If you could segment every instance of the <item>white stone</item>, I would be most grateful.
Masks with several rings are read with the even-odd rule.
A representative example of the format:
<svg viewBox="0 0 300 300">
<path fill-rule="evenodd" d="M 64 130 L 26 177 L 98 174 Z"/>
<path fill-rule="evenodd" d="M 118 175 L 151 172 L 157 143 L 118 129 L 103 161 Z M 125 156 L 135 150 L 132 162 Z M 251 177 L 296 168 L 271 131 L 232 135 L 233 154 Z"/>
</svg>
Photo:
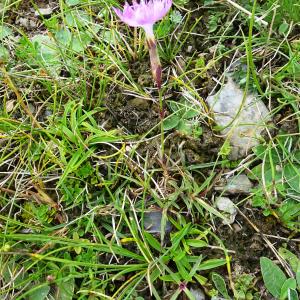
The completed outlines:
<svg viewBox="0 0 300 300">
<path fill-rule="evenodd" d="M 227 179 L 227 180 L 225 184 L 219 185 L 213 188 L 217 191 L 223 192 L 221 193 L 225 195 L 231 194 L 229 195 L 242 194 L 250 194 L 253 187 L 253 184 L 245 174 L 240 174 L 238 175 Z"/>
<path fill-rule="evenodd" d="M 226 213 L 226 214 L 228 218 L 228 222 L 224 220 L 223 219 L 223 224 L 228 225 L 234 223 L 236 215 L 237 215 L 237 210 L 234 204 L 229 198 L 225 197 L 219 197 L 215 202 L 215 204 L 218 210 L 219 210 L 222 212 Z"/>
<path fill-rule="evenodd" d="M 229 157 L 230 159 L 235 160 L 246 156 L 251 150 L 251 149 L 259 144 L 259 138 L 261 137 L 261 133 L 266 127 L 266 123 L 271 120 L 269 111 L 263 102 L 251 94 L 244 95 L 244 91 L 237 86 L 229 76 L 228 81 L 218 93 L 207 98 L 207 102 L 214 114 L 214 118 L 217 125 L 224 127 L 221 131 L 221 134 L 228 138 L 232 148 Z"/>
<path fill-rule="evenodd" d="M 33 20 L 26 18 L 20 17 L 20 18 L 16 20 L 16 24 L 20 24 L 23 27 L 27 29 L 37 28 L 35 27 L 37 27 L 37 23 Z"/>
<path fill-rule="evenodd" d="M 190 291 L 192 295 L 193 295 L 195 300 L 205 300 L 206 298 L 205 294 L 204 293 L 201 289 L 197 288 L 198 289 L 191 288 Z"/>
<path fill-rule="evenodd" d="M 50 16 L 52 14 L 53 10 L 51 7 L 46 7 L 48 8 L 39 8 L 39 9 L 35 11 L 35 15 L 36 17 L 41 15 L 44 16 Z"/>
<path fill-rule="evenodd" d="M 231 194 L 248 194 L 250 193 L 253 186 L 252 182 L 249 179 L 245 174 L 241 174 L 231 178 L 230 179 L 229 177 L 227 186 L 225 188 L 226 193 Z"/>
</svg>

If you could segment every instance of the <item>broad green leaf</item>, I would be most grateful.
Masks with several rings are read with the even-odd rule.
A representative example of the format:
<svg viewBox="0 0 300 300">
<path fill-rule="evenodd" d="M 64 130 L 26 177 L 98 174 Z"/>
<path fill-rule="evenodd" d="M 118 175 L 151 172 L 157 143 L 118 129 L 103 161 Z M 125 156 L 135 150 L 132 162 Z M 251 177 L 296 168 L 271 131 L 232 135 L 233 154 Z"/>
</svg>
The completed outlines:
<svg viewBox="0 0 300 300">
<path fill-rule="evenodd" d="M 299 300 L 298 294 L 297 290 L 293 289 L 288 289 L 288 300 Z"/>
<path fill-rule="evenodd" d="M 60 29 L 60 30 L 56 32 L 55 37 L 58 42 L 66 47 L 69 47 L 71 42 L 72 36 L 72 35 L 69 29 L 65 28 L 64 29 Z"/>
<path fill-rule="evenodd" d="M 29 300 L 42 300 L 46 299 L 47 296 L 50 290 L 50 288 L 47 284 L 46 286 L 42 286 L 35 289 L 29 294 L 28 299 Z"/>
<path fill-rule="evenodd" d="M 265 162 L 264 164 L 260 164 L 256 166 L 252 169 L 253 174 L 259 178 L 263 178 L 266 183 L 271 183 L 275 181 L 276 182 L 281 182 L 282 180 L 282 171 L 276 171 L 276 169 L 273 171 L 275 172 L 273 175 L 272 170 L 270 164 L 271 163 Z M 251 177 L 250 175 L 250 179 L 255 179 L 255 177 Z M 264 172 L 261 171 L 265 170 L 264 171 Z"/>
<path fill-rule="evenodd" d="M 74 10 L 72 11 L 68 11 L 65 16 L 66 25 L 67 25 L 70 27 L 78 27 L 79 29 L 83 27 L 84 26 L 88 26 L 91 22 L 90 16 L 85 11 L 81 10 Z"/>
<path fill-rule="evenodd" d="M 300 259 L 295 254 L 288 250 L 284 248 L 279 248 L 279 253 L 290 265 L 293 271 L 293 272 L 297 273 L 296 272 L 300 271 Z"/>
<path fill-rule="evenodd" d="M 71 278 L 67 280 L 59 283 L 57 285 L 57 290 L 55 296 L 55 300 L 72 300 L 74 295 L 75 282 L 74 278 Z"/>
<path fill-rule="evenodd" d="M 84 50 L 89 44 L 92 40 L 92 38 L 88 35 L 90 34 L 82 33 L 82 32 L 73 37 L 71 45 L 71 49 L 76 52 L 83 52 Z"/>
<path fill-rule="evenodd" d="M 289 186 L 298 193 L 300 193 L 300 166 L 298 165 L 296 165 L 288 164 L 284 166 L 284 176 Z"/>
<path fill-rule="evenodd" d="M 203 133 L 203 128 L 201 126 L 197 125 L 195 127 L 194 125 L 193 132 L 193 137 L 195 138 L 199 138 Z"/>
<path fill-rule="evenodd" d="M 169 101 L 169 104 L 172 111 L 176 113 L 176 112 L 181 111 L 179 110 L 183 107 L 182 106 L 179 102 L 173 101 Z"/>
<path fill-rule="evenodd" d="M 281 288 L 280 299 L 284 300 L 285 299 L 286 299 L 288 295 L 288 291 L 291 290 L 295 290 L 296 288 L 296 284 L 297 286 L 296 280 L 293 278 L 288 278 L 284 283 Z"/>
<path fill-rule="evenodd" d="M 13 32 L 10 27 L 9 27 L 5 25 L 0 25 L 0 40 L 1 40 L 7 37 L 8 36 L 13 34 Z"/>
<path fill-rule="evenodd" d="M 163 121 L 163 126 L 164 130 L 170 130 L 178 126 L 180 119 L 180 117 L 178 115 L 174 114 L 169 117 L 165 118 Z"/>
<path fill-rule="evenodd" d="M 282 34 L 286 33 L 289 27 L 289 24 L 285 22 L 280 25 L 278 30 L 280 34 Z"/>
<path fill-rule="evenodd" d="M 199 109 L 194 108 L 192 107 L 188 107 L 184 113 L 183 116 L 184 119 L 189 119 L 193 118 L 197 116 L 199 116 L 200 112 Z"/>
<path fill-rule="evenodd" d="M 257 157 L 266 163 L 270 164 L 271 163 L 275 164 L 273 165 L 280 163 L 282 160 L 282 153 L 276 148 L 271 148 L 270 146 L 264 145 L 258 145 L 253 150 Z"/>
<path fill-rule="evenodd" d="M 282 270 L 271 260 L 270 259 L 265 257 L 261 257 L 260 260 L 261 271 L 262 273 L 264 283 L 269 292 L 275 297 L 279 297 L 281 293 L 281 289 L 287 278 L 286 277 Z"/>
<path fill-rule="evenodd" d="M 183 134 L 188 135 L 192 135 L 193 131 L 193 124 L 184 119 L 181 119 L 178 124 L 177 129 L 177 130 Z"/>
<path fill-rule="evenodd" d="M 112 45 L 116 45 L 117 43 L 121 41 L 121 39 L 118 33 L 113 31 L 111 28 L 110 30 L 102 31 L 101 34 L 101 40 L 107 43 Z M 96 32 L 93 29 L 95 28 L 91 28 L 93 32 Z"/>
<path fill-rule="evenodd" d="M 4 46 L 0 45 L 0 63 L 7 62 L 9 58 L 10 54 L 9 56 L 9 52 Z"/>
<path fill-rule="evenodd" d="M 42 58 L 43 56 L 46 60 L 49 57 L 54 57 L 58 55 L 59 53 L 57 46 L 55 42 L 50 36 L 46 35 L 38 34 L 39 35 L 35 35 L 31 40 L 33 44 L 37 46 L 40 51 Z"/>
<path fill-rule="evenodd" d="M 300 204 L 297 200 L 288 199 L 281 203 L 281 205 L 278 210 L 278 214 L 282 222 L 283 223 L 287 226 L 293 228 L 294 226 L 299 228 L 299 224 L 298 220 L 300 213 Z"/>
<path fill-rule="evenodd" d="M 47 35 L 46 35 L 39 34 L 34 36 L 31 40 L 32 44 L 33 44 L 36 51 L 34 54 L 36 61 L 48 67 L 52 71 L 56 74 L 56 69 L 61 66 L 61 56 L 57 46 L 54 40 L 54 39 Z"/>
<path fill-rule="evenodd" d="M 212 280 L 214 284 L 217 289 L 222 295 L 224 297 L 227 299 L 229 299 L 228 291 L 227 290 L 225 281 L 222 276 L 217 273 L 213 272 L 212 275 Z"/>
</svg>

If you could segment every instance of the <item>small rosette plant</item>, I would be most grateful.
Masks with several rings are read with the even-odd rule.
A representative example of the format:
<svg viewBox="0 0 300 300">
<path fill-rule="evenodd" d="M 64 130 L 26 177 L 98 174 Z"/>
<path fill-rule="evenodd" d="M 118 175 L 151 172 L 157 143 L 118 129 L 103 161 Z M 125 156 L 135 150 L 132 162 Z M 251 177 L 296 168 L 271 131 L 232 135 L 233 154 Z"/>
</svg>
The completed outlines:
<svg viewBox="0 0 300 300">
<path fill-rule="evenodd" d="M 130 26 L 135 27 L 142 27 L 145 31 L 147 43 L 149 50 L 151 64 L 151 68 L 153 76 L 159 90 L 161 87 L 162 70 L 157 48 L 156 42 L 153 30 L 153 26 L 156 22 L 160 20 L 167 14 L 170 9 L 172 5 L 172 0 L 140 0 L 140 2 L 133 0 L 131 6 L 126 2 L 122 12 L 120 9 L 114 8 L 115 12 L 122 21 Z"/>
</svg>

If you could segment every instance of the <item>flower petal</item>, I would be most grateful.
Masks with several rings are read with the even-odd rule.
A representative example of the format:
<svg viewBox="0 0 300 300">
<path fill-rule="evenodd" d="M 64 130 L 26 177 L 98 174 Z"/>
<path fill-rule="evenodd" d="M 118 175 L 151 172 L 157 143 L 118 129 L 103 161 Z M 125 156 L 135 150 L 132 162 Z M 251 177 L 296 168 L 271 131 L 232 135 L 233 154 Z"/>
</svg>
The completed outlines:
<svg viewBox="0 0 300 300">
<path fill-rule="evenodd" d="M 156 22 L 164 17 L 172 6 L 172 0 L 140 0 L 139 4 L 136 0 L 132 0 L 132 5 L 130 5 L 126 2 L 123 9 L 123 13 L 121 10 L 114 8 L 115 12 L 121 20 L 130 26 L 134 26 L 135 27 L 139 26 L 152 25 Z"/>
</svg>

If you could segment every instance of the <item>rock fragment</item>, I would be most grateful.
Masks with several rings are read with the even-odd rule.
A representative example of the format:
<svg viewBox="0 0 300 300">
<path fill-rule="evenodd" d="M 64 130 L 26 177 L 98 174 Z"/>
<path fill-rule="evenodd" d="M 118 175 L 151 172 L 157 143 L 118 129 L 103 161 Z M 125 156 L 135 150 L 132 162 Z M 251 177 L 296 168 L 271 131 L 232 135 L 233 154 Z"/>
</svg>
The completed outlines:
<svg viewBox="0 0 300 300">
<path fill-rule="evenodd" d="M 266 128 L 266 125 L 271 119 L 269 111 L 262 101 L 252 94 L 245 94 L 243 90 L 229 77 L 228 81 L 218 93 L 207 98 L 207 102 L 214 114 L 215 121 L 217 125 L 222 127 L 221 134 L 228 138 L 232 148 L 229 157 L 232 160 L 236 160 L 244 157 L 248 155 L 253 147 L 258 146 L 262 131 Z"/>
<path fill-rule="evenodd" d="M 226 180 L 226 182 L 216 186 L 213 188 L 217 191 L 219 191 L 224 195 L 229 195 L 244 194 L 246 195 L 251 193 L 251 189 L 253 188 L 253 184 L 245 174 L 240 174 L 238 175 L 233 177 Z"/>
<path fill-rule="evenodd" d="M 51 15 L 53 11 L 54 10 L 50 7 L 45 7 L 47 8 L 39 8 L 39 9 L 34 12 L 36 13 L 34 13 L 36 17 L 40 16 L 47 17 Z"/>
<path fill-rule="evenodd" d="M 16 24 L 18 25 L 18 24 L 27 29 L 32 29 L 37 27 L 37 22 L 36 22 L 33 20 L 28 18 L 20 17 L 20 18 L 16 20 Z"/>
<path fill-rule="evenodd" d="M 228 222 L 224 220 L 223 219 L 223 224 L 228 225 L 234 223 L 236 215 L 237 215 L 237 210 L 234 204 L 229 198 L 225 197 L 220 197 L 216 200 L 215 204 L 218 210 L 225 213 L 227 218 L 228 218 Z"/>
<path fill-rule="evenodd" d="M 206 298 L 206 297 L 204 293 L 201 289 L 197 288 L 191 288 L 190 291 L 192 295 L 193 295 L 195 300 L 205 300 Z"/>
</svg>

